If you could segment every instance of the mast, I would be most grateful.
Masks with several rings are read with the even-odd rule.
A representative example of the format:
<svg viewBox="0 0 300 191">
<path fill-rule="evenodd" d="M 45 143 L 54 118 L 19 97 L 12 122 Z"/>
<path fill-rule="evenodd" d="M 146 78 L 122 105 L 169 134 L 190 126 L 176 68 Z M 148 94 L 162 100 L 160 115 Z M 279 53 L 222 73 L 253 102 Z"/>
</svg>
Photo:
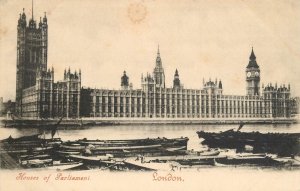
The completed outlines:
<svg viewBox="0 0 300 191">
<path fill-rule="evenodd" d="M 33 14 L 33 0 L 32 1 L 32 21 L 34 19 Z"/>
</svg>

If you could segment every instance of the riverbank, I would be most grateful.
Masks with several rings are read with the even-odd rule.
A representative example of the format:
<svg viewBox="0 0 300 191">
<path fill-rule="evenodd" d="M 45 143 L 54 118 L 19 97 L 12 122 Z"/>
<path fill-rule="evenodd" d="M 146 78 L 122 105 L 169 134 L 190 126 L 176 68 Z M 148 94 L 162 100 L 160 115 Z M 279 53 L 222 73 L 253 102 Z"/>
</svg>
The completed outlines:
<svg viewBox="0 0 300 191">
<path fill-rule="evenodd" d="M 260 119 L 256 118 L 234 119 L 197 119 L 175 118 L 177 119 L 172 118 L 168 119 L 150 118 L 90 118 L 83 118 L 79 119 L 63 119 L 60 126 L 84 126 L 119 125 L 178 125 L 186 125 L 209 124 L 238 124 L 242 122 L 246 124 L 295 124 L 299 122 L 299 120 L 295 118 L 270 118 Z M 56 124 L 59 119 L 20 119 L 12 120 L 2 119 L 0 124 L 4 127 L 30 127 L 51 126 Z"/>
</svg>

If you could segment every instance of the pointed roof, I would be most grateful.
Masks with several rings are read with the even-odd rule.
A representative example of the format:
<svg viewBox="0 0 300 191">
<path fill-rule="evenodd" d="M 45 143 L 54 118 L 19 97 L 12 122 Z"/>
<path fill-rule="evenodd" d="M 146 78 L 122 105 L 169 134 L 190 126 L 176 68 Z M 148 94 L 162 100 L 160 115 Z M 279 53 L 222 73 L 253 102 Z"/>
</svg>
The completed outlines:
<svg viewBox="0 0 300 191">
<path fill-rule="evenodd" d="M 124 70 L 123 75 L 121 78 L 121 86 L 128 86 L 129 82 L 128 83 L 129 78 L 126 74 L 126 70 L 125 72 Z"/>
<path fill-rule="evenodd" d="M 179 76 L 178 71 L 176 68 L 175 72 L 175 76 Z"/>
<path fill-rule="evenodd" d="M 220 79 L 219 84 L 219 89 L 222 89 L 222 83 Z"/>
<path fill-rule="evenodd" d="M 158 48 L 156 62 L 156 67 L 162 67 L 161 59 L 160 54 L 159 46 L 158 44 Z"/>
<path fill-rule="evenodd" d="M 47 16 L 45 11 L 44 13 L 43 22 L 46 23 L 47 23 Z"/>
<path fill-rule="evenodd" d="M 247 67 L 248 68 L 259 68 L 259 67 L 256 61 L 256 57 L 253 50 L 253 46 L 252 49 L 251 54 L 249 58 L 250 59 L 248 64 Z"/>
<path fill-rule="evenodd" d="M 251 59 L 249 60 L 255 60 L 256 58 L 255 53 L 254 55 L 253 46 L 252 49 L 251 54 L 249 58 Z"/>
</svg>

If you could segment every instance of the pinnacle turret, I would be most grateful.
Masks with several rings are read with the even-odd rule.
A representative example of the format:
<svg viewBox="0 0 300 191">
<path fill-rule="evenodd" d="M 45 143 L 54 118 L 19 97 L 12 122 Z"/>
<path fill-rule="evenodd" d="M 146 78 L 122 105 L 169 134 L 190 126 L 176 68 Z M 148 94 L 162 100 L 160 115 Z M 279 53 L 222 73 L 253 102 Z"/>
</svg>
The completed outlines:
<svg viewBox="0 0 300 191">
<path fill-rule="evenodd" d="M 161 60 L 159 46 L 158 47 L 157 55 L 156 62 L 156 63 L 153 73 L 154 80 L 157 87 L 160 87 L 165 88 L 165 79 L 164 70 L 162 66 L 162 62 Z"/>
<path fill-rule="evenodd" d="M 220 79 L 219 83 L 218 87 L 219 85 L 219 89 L 222 89 L 222 83 Z"/>
<path fill-rule="evenodd" d="M 181 86 L 181 85 L 180 81 L 179 76 L 177 68 L 175 71 L 173 83 L 173 88 L 180 88 Z"/>
<path fill-rule="evenodd" d="M 22 19 L 26 20 L 25 8 L 23 8 Z"/>
<path fill-rule="evenodd" d="M 44 14 L 43 22 L 46 23 L 47 23 L 47 19 L 46 12 Z"/>
<path fill-rule="evenodd" d="M 129 78 L 126 74 L 126 70 L 125 72 L 124 70 L 123 75 L 121 78 L 121 88 L 125 90 L 127 90 L 129 87 Z"/>
<path fill-rule="evenodd" d="M 174 76 L 179 76 L 178 71 L 176 68 Z"/>
</svg>

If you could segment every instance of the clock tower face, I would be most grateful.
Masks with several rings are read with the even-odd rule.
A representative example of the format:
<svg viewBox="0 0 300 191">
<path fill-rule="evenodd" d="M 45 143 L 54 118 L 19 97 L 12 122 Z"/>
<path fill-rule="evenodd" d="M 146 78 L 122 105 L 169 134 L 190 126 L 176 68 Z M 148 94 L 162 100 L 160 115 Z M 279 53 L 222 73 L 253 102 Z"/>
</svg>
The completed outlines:
<svg viewBox="0 0 300 191">
<path fill-rule="evenodd" d="M 247 77 L 250 77 L 251 76 L 251 72 L 247 72 Z"/>
<path fill-rule="evenodd" d="M 260 70 L 259 66 L 256 61 L 256 57 L 253 51 L 253 47 L 252 50 L 251 54 L 249 58 L 249 62 L 246 68 L 246 80 L 245 78 L 246 84 L 246 89 L 247 95 L 252 96 L 259 96 L 260 94 Z"/>
</svg>

